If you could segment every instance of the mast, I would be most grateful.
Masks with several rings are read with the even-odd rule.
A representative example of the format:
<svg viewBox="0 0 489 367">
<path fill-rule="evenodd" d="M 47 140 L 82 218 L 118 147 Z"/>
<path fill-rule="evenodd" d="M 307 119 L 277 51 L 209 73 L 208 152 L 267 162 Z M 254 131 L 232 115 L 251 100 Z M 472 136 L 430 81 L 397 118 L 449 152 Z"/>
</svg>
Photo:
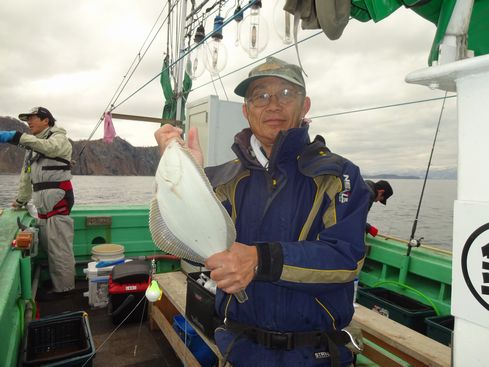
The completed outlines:
<svg viewBox="0 0 489 367">
<path fill-rule="evenodd" d="M 473 4 L 472 0 L 458 0 L 440 51 L 445 52 L 439 65 L 412 72 L 406 78 L 407 82 L 420 84 L 447 91 L 457 91 L 458 137 L 458 168 L 457 197 L 454 204 L 452 277 L 452 295 L 451 312 L 455 319 L 452 349 L 453 366 L 486 367 L 488 362 L 486 354 L 487 342 L 489 338 L 489 173 L 485 166 L 489 152 L 487 140 L 489 133 L 489 55 L 466 58 L 470 51 L 460 49 L 460 45 L 466 44 L 467 30 Z M 465 28 L 465 34 L 459 32 Z"/>
<path fill-rule="evenodd" d="M 181 121 L 182 116 L 181 112 L 183 93 L 183 83 L 184 61 L 183 56 L 185 53 L 185 28 L 186 18 L 187 4 L 187 0 L 181 0 L 181 15 L 179 25 L 180 23 L 180 29 L 179 52 L 179 60 L 176 67 L 177 73 L 177 84 L 176 88 L 177 96 L 176 121 Z"/>
</svg>

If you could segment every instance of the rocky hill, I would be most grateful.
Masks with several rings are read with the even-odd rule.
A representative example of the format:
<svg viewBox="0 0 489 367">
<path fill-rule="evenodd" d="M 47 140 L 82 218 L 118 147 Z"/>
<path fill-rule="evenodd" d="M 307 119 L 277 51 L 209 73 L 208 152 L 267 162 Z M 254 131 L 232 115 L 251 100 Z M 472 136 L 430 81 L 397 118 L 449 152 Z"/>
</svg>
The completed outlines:
<svg viewBox="0 0 489 367">
<path fill-rule="evenodd" d="M 157 147 L 135 147 L 117 136 L 111 144 L 104 143 L 102 140 L 84 141 L 72 141 L 73 149 L 72 159 L 74 162 L 72 173 L 76 175 L 133 175 L 150 176 L 155 174 L 159 159 L 159 152 Z M 25 152 L 25 149 L 9 144 L 0 144 L 0 174 L 19 173 L 21 168 Z M 15 130 L 27 132 L 28 130 L 27 126 L 14 118 L 8 117 L 0 117 L 0 130 Z"/>
</svg>

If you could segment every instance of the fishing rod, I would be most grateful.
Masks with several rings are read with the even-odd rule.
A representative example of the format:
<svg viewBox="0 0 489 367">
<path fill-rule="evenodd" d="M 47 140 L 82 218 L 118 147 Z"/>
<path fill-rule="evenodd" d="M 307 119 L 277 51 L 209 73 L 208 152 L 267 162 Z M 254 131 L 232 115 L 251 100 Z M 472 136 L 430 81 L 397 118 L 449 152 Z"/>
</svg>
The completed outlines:
<svg viewBox="0 0 489 367">
<path fill-rule="evenodd" d="M 436 130 L 428 163 L 424 179 L 421 193 L 419 201 L 415 218 L 413 224 L 407 250 L 406 256 L 410 256 L 411 250 L 414 247 L 419 247 L 423 238 L 415 239 L 415 234 L 417 227 L 418 219 L 423 198 L 427 180 L 431 163 L 438 134 L 446 100 L 448 92 L 446 90 L 439 116 Z"/>
</svg>

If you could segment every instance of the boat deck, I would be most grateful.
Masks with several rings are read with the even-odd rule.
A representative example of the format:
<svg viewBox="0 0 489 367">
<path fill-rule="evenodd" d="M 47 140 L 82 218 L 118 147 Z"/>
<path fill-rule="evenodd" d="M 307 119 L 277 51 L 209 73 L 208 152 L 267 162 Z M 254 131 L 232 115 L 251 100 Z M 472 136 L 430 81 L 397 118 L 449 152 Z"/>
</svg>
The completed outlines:
<svg viewBox="0 0 489 367">
<path fill-rule="evenodd" d="M 88 313 L 89 322 L 96 349 L 96 354 L 91 366 L 122 366 L 169 367 L 179 367 L 183 366 L 164 336 L 160 331 L 150 331 L 148 319 L 142 323 L 130 323 L 123 325 L 114 332 L 117 326 L 113 324 L 107 313 L 107 308 L 91 309 L 88 304 L 88 298 L 83 296 L 83 292 L 87 291 L 87 280 L 77 280 L 76 289 L 72 297 L 63 299 L 58 301 L 38 302 L 38 306 L 41 317 L 61 313 L 67 311 L 84 311 Z"/>
</svg>

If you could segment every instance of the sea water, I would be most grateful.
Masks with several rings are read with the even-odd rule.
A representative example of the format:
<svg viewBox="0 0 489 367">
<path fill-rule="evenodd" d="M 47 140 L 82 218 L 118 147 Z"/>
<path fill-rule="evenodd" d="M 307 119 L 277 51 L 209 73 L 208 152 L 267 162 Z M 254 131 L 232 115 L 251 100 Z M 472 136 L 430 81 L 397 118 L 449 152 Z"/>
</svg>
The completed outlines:
<svg viewBox="0 0 489 367">
<path fill-rule="evenodd" d="M 148 205 L 153 196 L 154 188 L 154 177 L 142 176 L 74 176 L 73 181 L 75 196 L 75 205 L 86 204 L 143 204 Z M 423 243 L 450 249 L 452 244 L 453 205 L 456 195 L 456 180 L 429 180 L 426 185 L 425 191 L 420 210 L 415 238 L 424 237 Z M 368 222 L 379 229 L 379 232 L 404 239 L 409 239 L 419 203 L 423 180 L 411 179 L 389 179 L 394 193 L 385 206 L 378 202 L 373 204 L 368 217 Z M 18 180 L 18 175 L 0 175 L 0 208 L 9 208 L 16 195 Z"/>
</svg>

